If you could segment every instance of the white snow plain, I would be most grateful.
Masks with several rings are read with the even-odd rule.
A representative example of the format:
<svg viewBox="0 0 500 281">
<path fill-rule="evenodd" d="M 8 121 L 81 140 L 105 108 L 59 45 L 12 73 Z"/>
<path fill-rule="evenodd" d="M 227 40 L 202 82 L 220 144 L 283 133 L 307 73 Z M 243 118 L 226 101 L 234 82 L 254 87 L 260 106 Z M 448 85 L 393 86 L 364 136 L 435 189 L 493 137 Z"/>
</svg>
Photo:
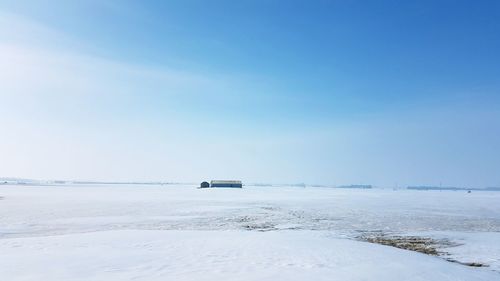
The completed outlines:
<svg viewBox="0 0 500 281">
<path fill-rule="evenodd" d="M 187 185 L 78 185 L 36 186 L 2 185 L 0 189 L 0 280 L 107 280 L 340 280 L 344 281 L 355 280 L 391 281 L 412 280 L 440 281 L 447 280 L 500 280 L 500 192 L 420 191 L 377 189 L 366 190 L 348 189 L 282 187 L 246 187 L 242 189 L 200 189 Z M 442 258 L 360 241 L 359 236 L 373 233 L 384 233 L 398 235 L 414 235 L 448 240 L 459 245 L 443 249 L 450 255 Z M 447 261 L 443 258 L 451 258 L 461 262 L 482 262 L 490 267 L 475 268 Z"/>
</svg>

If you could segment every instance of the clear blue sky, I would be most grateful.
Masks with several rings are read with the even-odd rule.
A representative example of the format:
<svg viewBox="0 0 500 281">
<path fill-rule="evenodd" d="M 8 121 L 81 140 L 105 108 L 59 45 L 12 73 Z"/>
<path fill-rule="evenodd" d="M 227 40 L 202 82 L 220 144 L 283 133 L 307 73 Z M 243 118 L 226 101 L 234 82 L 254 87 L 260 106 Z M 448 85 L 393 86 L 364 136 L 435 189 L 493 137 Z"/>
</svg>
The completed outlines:
<svg viewBox="0 0 500 281">
<path fill-rule="evenodd" d="M 0 124 L 3 128 L 0 153 L 10 160 L 0 163 L 1 176 L 102 180 L 165 180 L 194 181 L 216 178 L 236 178 L 252 182 L 298 182 L 332 184 L 365 183 L 387 186 L 417 184 L 472 186 L 500 186 L 500 1 L 96 1 L 23 1 L 5 0 L 0 3 L 0 97 L 2 101 Z"/>
</svg>

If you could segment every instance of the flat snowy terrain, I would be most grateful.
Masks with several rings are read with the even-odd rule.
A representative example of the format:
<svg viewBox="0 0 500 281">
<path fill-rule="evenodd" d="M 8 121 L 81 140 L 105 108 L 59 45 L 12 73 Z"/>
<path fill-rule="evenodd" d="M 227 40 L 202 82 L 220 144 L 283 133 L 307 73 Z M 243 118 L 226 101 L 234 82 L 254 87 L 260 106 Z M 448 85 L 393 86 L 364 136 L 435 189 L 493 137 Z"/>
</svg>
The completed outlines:
<svg viewBox="0 0 500 281">
<path fill-rule="evenodd" d="M 0 190 L 0 280 L 223 280 L 385 280 L 437 280 L 500 280 L 500 192 L 410 191 L 280 187 L 246 187 L 242 189 L 197 189 L 193 186 L 113 185 L 19 186 L 1 185 Z M 374 234 L 413 235 L 451 242 L 440 249 L 446 256 L 437 257 L 362 241 L 360 237 Z M 481 263 L 489 267 L 476 268 L 444 260 L 451 259 L 464 263 Z"/>
</svg>

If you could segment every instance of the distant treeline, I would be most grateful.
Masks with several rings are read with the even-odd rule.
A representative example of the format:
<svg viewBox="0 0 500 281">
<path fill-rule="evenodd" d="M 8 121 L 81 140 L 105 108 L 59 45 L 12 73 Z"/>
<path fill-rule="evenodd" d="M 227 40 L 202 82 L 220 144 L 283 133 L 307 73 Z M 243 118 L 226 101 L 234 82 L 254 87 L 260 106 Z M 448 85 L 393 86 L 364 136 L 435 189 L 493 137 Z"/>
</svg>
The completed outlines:
<svg viewBox="0 0 500 281">
<path fill-rule="evenodd" d="M 371 185 L 342 185 L 344 186 L 339 186 L 336 188 L 346 188 L 363 189 L 370 189 L 374 187 Z"/>
<path fill-rule="evenodd" d="M 500 191 L 500 187 L 489 187 L 481 189 L 477 188 L 454 187 L 450 187 L 432 186 L 408 186 L 407 189 L 412 190 L 437 190 L 456 191 L 467 191 L 471 190 L 478 191 Z"/>
</svg>

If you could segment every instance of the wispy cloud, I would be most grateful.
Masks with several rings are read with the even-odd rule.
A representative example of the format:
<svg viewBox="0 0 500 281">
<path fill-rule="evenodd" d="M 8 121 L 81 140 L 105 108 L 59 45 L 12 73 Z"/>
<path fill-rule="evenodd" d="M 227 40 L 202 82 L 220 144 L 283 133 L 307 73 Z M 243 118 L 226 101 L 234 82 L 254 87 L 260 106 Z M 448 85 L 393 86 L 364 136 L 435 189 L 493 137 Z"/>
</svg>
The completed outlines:
<svg viewBox="0 0 500 281">
<path fill-rule="evenodd" d="M 4 14 L 0 18 L 0 94 L 4 111 L 14 115 L 21 115 L 17 109 L 22 108 L 29 114 L 41 114 L 58 119 L 85 118 L 89 119 L 112 115 L 116 113 L 122 118 L 130 115 L 178 112 L 176 107 L 184 101 L 219 99 L 226 93 L 222 89 L 230 83 L 225 77 L 216 74 L 210 75 L 183 70 L 178 70 L 164 66 L 149 66 L 104 58 L 86 53 L 84 49 L 73 48 L 68 46 L 80 46 L 79 42 L 61 32 L 52 29 L 40 23 L 10 14 Z M 65 112 L 61 109 L 79 107 L 79 112 Z M 186 103 L 188 112 L 190 105 Z"/>
<path fill-rule="evenodd" d="M 0 53 L 2 80 L 2 84 L 14 88 L 18 86 L 29 86 L 33 89 L 57 83 L 64 87 L 74 87 L 65 93 L 82 92 L 82 88 L 90 93 L 97 90 L 91 87 L 102 88 L 106 85 L 118 86 L 117 84 L 128 85 L 143 81 L 145 85 L 136 85 L 143 88 L 149 83 L 153 83 L 156 89 L 176 89 L 180 92 L 196 88 L 211 88 L 224 81 L 218 77 L 209 77 L 203 74 L 172 69 L 164 66 L 160 67 L 147 66 L 112 60 L 87 54 L 84 50 L 71 47 L 85 45 L 67 35 L 37 22 L 18 16 L 2 13 L 0 17 Z M 29 93 L 26 88 L 22 88 L 24 93 Z"/>
</svg>

